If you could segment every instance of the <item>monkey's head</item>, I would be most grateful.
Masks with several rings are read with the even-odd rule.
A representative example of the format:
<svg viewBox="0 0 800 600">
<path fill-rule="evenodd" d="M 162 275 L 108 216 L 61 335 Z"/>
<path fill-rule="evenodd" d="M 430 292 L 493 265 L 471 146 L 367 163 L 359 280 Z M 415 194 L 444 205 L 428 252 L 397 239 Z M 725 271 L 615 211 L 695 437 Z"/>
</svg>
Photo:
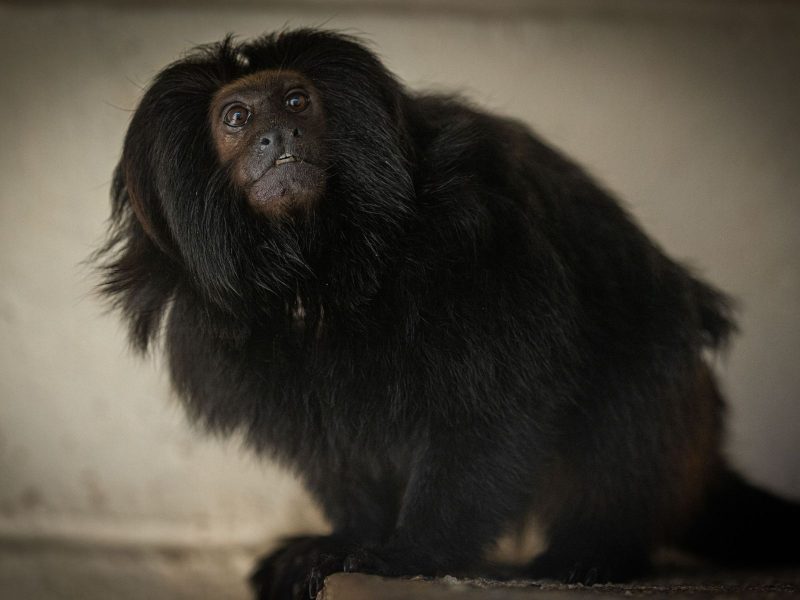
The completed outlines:
<svg viewBox="0 0 800 600">
<path fill-rule="evenodd" d="M 293 210 L 309 210 L 325 190 L 327 158 L 325 154 L 325 114 L 321 95 L 313 83 L 298 72 L 272 69 L 253 73 L 223 86 L 213 97 L 209 117 L 215 148 L 221 162 L 228 166 L 232 179 L 241 190 L 252 208 L 266 215 L 274 215 Z"/>
<path fill-rule="evenodd" d="M 379 276 L 391 262 L 405 228 L 415 214 L 413 143 L 407 123 L 408 94 L 371 51 L 354 39 L 331 32 L 309 29 L 268 35 L 246 43 L 222 42 L 202 47 L 164 69 L 148 88 L 132 118 L 112 187 L 112 221 L 109 241 L 99 254 L 104 279 L 102 291 L 128 317 L 133 344 L 143 350 L 156 332 L 167 305 L 178 289 L 239 322 L 276 317 L 300 295 L 326 308 L 326 315 L 366 302 L 377 291 Z"/>
</svg>

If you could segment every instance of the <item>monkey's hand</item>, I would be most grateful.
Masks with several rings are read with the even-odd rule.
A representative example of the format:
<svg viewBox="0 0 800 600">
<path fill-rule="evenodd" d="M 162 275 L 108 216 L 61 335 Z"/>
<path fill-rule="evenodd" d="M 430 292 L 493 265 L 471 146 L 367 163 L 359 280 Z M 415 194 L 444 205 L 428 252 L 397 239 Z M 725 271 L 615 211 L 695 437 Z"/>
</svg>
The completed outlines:
<svg viewBox="0 0 800 600">
<path fill-rule="evenodd" d="M 257 600 L 306 600 L 315 598 L 326 576 L 343 570 L 344 559 L 354 547 L 337 536 L 302 536 L 286 539 L 280 547 L 260 560 L 250 577 L 250 583 Z"/>
</svg>

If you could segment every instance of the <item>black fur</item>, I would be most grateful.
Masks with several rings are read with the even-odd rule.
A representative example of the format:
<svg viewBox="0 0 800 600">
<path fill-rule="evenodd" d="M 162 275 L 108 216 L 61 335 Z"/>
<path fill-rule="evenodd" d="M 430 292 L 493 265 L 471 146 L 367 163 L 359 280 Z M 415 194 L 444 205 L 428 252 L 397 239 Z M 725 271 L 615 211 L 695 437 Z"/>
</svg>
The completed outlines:
<svg viewBox="0 0 800 600">
<path fill-rule="evenodd" d="M 328 573 L 345 569 L 395 575 L 476 572 L 489 545 L 533 511 L 545 521 L 550 548 L 531 564 L 530 575 L 588 582 L 635 577 L 646 567 L 650 550 L 689 523 L 708 497 L 705 483 L 726 470 L 719 456 L 722 404 L 702 355 L 723 345 L 733 328 L 727 298 L 666 256 L 587 174 L 516 122 L 483 113 L 454 98 L 409 92 L 356 40 L 329 32 L 299 29 L 240 44 L 227 40 L 198 50 L 159 73 L 134 115 L 114 179 L 112 237 L 101 253 L 104 291 L 126 318 L 134 347 L 144 352 L 162 332 L 172 380 L 192 417 L 214 432 L 243 431 L 252 446 L 295 470 L 322 506 L 334 529 L 333 537 L 292 539 L 263 562 L 253 581 L 260 598 L 303 596 Z M 306 217 L 266 218 L 252 214 L 215 154 L 208 130 L 209 101 L 217 88 L 248 73 L 277 68 L 298 70 L 316 84 L 325 101 L 330 168 L 327 193 Z M 796 506 L 789 521 L 798 534 Z"/>
</svg>

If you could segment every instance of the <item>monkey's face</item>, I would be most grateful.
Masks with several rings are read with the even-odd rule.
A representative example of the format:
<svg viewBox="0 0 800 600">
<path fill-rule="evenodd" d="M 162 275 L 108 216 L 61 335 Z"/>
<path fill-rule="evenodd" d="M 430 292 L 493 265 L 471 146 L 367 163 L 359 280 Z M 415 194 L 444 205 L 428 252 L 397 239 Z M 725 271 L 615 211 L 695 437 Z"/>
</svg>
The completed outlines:
<svg viewBox="0 0 800 600">
<path fill-rule="evenodd" d="M 216 149 L 221 162 L 227 166 L 234 181 L 243 192 L 249 204 L 255 211 L 268 216 L 309 210 L 324 192 L 326 161 L 323 145 L 325 117 L 319 92 L 309 80 L 294 71 L 264 70 L 244 77 L 224 86 L 214 95 L 210 112 L 211 128 Z"/>
</svg>

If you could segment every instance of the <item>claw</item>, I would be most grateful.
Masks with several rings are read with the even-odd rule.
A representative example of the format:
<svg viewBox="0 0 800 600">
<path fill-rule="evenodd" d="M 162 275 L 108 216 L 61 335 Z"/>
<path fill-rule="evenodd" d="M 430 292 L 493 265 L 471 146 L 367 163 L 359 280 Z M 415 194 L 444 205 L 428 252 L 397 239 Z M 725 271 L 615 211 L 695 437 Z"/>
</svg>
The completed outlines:
<svg viewBox="0 0 800 600">
<path fill-rule="evenodd" d="M 568 573 L 566 579 L 566 584 L 574 584 L 579 582 L 579 573 L 581 569 L 581 563 L 575 563 Z"/>
<path fill-rule="evenodd" d="M 314 567 L 309 575 L 308 588 L 309 600 L 315 600 L 320 591 L 321 591 L 324 584 L 324 578 L 318 567 Z"/>
<path fill-rule="evenodd" d="M 360 561 L 352 554 L 345 558 L 343 565 L 343 571 L 348 573 L 357 572 L 359 568 Z"/>
</svg>

